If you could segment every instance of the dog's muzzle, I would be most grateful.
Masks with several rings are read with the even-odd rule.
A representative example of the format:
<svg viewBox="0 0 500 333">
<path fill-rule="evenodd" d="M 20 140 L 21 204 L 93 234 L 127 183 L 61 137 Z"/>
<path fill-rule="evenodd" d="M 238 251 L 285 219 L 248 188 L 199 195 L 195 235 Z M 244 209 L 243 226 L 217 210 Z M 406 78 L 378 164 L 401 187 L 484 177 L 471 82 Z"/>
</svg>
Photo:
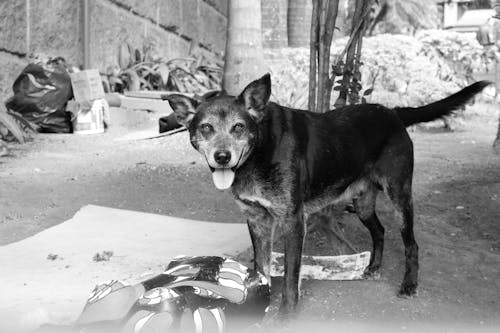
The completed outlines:
<svg viewBox="0 0 500 333">
<path fill-rule="evenodd" d="M 227 150 L 219 150 L 214 153 L 214 158 L 215 162 L 222 166 L 225 166 L 230 162 L 231 158 L 231 152 Z"/>
</svg>

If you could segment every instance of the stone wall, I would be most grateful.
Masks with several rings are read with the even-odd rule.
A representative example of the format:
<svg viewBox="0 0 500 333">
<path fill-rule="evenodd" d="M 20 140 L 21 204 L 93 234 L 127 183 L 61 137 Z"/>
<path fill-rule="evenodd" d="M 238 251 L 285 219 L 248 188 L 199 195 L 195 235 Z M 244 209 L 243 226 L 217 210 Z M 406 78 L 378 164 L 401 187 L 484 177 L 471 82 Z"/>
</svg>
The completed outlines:
<svg viewBox="0 0 500 333">
<path fill-rule="evenodd" d="M 128 41 L 136 48 L 141 49 L 145 40 L 156 45 L 157 55 L 167 58 L 187 56 L 193 46 L 206 55 L 221 59 L 224 52 L 226 33 L 228 0 L 89 0 L 90 20 L 90 40 L 91 66 L 104 71 L 108 66 L 117 64 L 117 50 L 120 43 Z M 82 25 L 81 1 L 73 0 L 10 0 L 0 2 L 0 64 L 4 70 L 0 72 L 0 101 L 11 95 L 11 86 L 16 76 L 27 63 L 27 56 L 31 53 L 41 53 L 47 56 L 62 56 L 71 64 L 77 66 L 83 65 Z"/>
</svg>

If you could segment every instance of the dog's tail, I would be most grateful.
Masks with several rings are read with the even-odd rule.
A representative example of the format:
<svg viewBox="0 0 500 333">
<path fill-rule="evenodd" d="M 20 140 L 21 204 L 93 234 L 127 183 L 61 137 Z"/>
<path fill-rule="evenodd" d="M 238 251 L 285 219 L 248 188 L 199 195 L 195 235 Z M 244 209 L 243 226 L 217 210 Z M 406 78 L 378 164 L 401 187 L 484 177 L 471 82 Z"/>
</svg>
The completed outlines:
<svg viewBox="0 0 500 333">
<path fill-rule="evenodd" d="M 401 120 L 406 127 L 419 123 L 432 121 L 444 116 L 448 115 L 466 103 L 470 99 L 483 90 L 487 86 L 493 82 L 487 81 L 479 81 L 468 86 L 456 93 L 448 97 L 436 102 L 420 107 L 415 108 L 407 107 L 399 107 L 394 109 Z"/>
</svg>

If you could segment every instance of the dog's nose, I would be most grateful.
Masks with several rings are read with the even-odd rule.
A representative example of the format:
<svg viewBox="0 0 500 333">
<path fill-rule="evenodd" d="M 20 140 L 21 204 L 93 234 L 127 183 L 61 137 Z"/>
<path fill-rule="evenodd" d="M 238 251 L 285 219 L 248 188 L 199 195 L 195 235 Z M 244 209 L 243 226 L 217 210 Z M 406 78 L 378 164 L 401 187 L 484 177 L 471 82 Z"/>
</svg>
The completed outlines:
<svg viewBox="0 0 500 333">
<path fill-rule="evenodd" d="M 219 150 L 214 153 L 214 158 L 217 163 L 221 165 L 226 165 L 231 159 L 231 154 L 229 151 L 225 150 Z"/>
</svg>

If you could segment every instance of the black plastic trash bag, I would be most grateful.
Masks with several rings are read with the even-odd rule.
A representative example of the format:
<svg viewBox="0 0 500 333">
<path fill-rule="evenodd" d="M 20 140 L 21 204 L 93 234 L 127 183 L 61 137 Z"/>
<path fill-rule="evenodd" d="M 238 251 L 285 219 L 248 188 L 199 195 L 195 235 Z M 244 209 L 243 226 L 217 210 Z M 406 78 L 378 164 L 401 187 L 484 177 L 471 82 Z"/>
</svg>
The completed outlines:
<svg viewBox="0 0 500 333">
<path fill-rule="evenodd" d="M 14 96 L 8 99 L 6 103 L 6 107 L 17 112 L 33 124 L 38 132 L 47 133 L 72 133 L 71 113 L 66 112 L 66 104 L 73 96 L 70 78 L 64 59 L 57 58 L 48 62 L 47 65 L 31 64 L 24 68 L 22 72 L 15 81 L 13 85 Z"/>
<path fill-rule="evenodd" d="M 178 123 L 177 118 L 176 120 L 175 114 L 171 113 L 173 114 L 159 118 L 159 133 L 163 133 L 166 132 L 182 127 L 182 125 Z"/>
</svg>

